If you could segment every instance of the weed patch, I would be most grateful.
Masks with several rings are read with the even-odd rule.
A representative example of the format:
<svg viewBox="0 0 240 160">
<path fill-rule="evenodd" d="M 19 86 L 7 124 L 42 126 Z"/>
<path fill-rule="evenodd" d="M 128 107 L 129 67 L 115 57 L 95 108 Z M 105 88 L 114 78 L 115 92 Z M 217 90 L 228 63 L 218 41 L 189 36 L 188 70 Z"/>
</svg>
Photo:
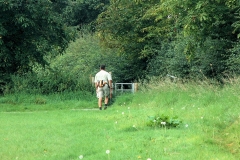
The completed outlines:
<svg viewBox="0 0 240 160">
<path fill-rule="evenodd" d="M 153 127 L 161 127 L 174 128 L 178 127 L 182 124 L 182 120 L 179 120 L 178 116 L 171 117 L 168 115 L 161 114 L 161 115 L 152 116 L 148 116 L 148 120 L 147 125 Z"/>
</svg>

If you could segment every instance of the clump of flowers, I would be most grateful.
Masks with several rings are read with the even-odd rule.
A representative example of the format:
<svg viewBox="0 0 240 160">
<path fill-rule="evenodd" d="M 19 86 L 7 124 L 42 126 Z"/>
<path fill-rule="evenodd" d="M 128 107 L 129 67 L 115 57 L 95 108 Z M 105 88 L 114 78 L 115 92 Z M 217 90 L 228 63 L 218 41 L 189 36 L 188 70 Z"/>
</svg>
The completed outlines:
<svg viewBox="0 0 240 160">
<path fill-rule="evenodd" d="M 164 126 L 168 128 L 174 128 L 179 127 L 179 125 L 183 122 L 177 118 L 179 117 L 177 116 L 171 117 L 167 115 L 161 114 L 163 115 L 149 116 L 148 115 L 148 120 L 147 125 L 153 127 L 160 127 Z"/>
<path fill-rule="evenodd" d="M 110 155 L 109 157 L 110 151 L 111 150 L 106 150 L 106 154 L 108 155 L 108 160 L 110 160 Z"/>
<path fill-rule="evenodd" d="M 109 154 L 110 152 L 110 150 L 106 150 L 106 154 Z"/>
</svg>

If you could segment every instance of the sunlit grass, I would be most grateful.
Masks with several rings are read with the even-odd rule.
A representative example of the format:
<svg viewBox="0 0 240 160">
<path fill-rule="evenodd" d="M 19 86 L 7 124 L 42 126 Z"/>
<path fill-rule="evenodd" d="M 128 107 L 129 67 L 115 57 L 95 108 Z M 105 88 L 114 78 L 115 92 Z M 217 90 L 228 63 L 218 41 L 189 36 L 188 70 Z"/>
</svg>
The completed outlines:
<svg viewBox="0 0 240 160">
<path fill-rule="evenodd" d="M 47 104 L 40 104 L 28 103 L 29 101 L 20 100 L 20 105 L 29 108 L 25 110 L 17 110 L 18 104 L 10 104 L 1 110 L 11 111 L 12 105 L 15 112 L 0 112 L 0 153 L 1 159 L 18 159 L 31 160 L 80 159 L 94 160 L 99 159 L 123 160 L 146 159 L 156 160 L 161 159 L 165 160 L 180 159 L 195 159 L 200 160 L 204 159 L 235 160 L 240 159 L 240 128 L 239 122 L 240 118 L 239 93 L 239 83 L 233 83 L 228 86 L 219 87 L 209 84 L 201 84 L 197 83 L 187 84 L 163 82 L 158 85 L 148 85 L 148 89 L 140 90 L 134 94 L 124 94 L 114 99 L 114 103 L 106 111 L 98 111 L 96 104 L 95 97 L 88 101 L 83 102 L 84 107 L 80 107 L 82 101 L 74 99 L 57 101 L 56 98 L 46 97 L 39 96 L 47 100 Z M 166 129 L 163 127 L 151 127 L 147 126 L 148 116 L 162 114 L 173 116 L 177 115 L 183 122 L 180 127 L 176 128 Z M 1 97 L 0 104 L 7 105 Z M 81 110 L 84 108 L 90 108 L 90 110 Z M 33 108 L 44 107 L 41 109 L 35 109 Z M 11 98 L 5 96 L 5 100 Z M 31 99 L 36 97 L 28 97 Z"/>
</svg>

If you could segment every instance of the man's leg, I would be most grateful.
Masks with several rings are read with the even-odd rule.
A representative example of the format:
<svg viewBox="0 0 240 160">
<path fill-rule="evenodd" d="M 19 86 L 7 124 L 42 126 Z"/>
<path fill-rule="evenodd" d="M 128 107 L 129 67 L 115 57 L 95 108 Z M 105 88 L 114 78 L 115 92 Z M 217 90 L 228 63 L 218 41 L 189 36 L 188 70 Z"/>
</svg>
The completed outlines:
<svg viewBox="0 0 240 160">
<path fill-rule="evenodd" d="M 102 97 L 99 97 L 98 100 L 98 105 L 100 110 L 102 110 Z"/>
<path fill-rule="evenodd" d="M 106 95 L 105 99 L 104 103 L 105 101 L 105 105 L 104 109 L 107 109 L 108 103 L 108 95 L 107 97 Z"/>
<path fill-rule="evenodd" d="M 109 99 L 107 95 L 105 98 L 105 105 L 109 104 L 108 103 L 108 101 Z"/>
<path fill-rule="evenodd" d="M 103 89 L 102 88 L 98 88 L 98 105 L 100 110 L 102 110 L 102 106 L 103 94 Z"/>
<path fill-rule="evenodd" d="M 109 93 L 109 89 L 107 85 L 105 85 L 103 91 L 103 96 L 105 97 L 104 101 L 105 105 L 104 110 L 107 109 L 108 101 Z"/>
</svg>

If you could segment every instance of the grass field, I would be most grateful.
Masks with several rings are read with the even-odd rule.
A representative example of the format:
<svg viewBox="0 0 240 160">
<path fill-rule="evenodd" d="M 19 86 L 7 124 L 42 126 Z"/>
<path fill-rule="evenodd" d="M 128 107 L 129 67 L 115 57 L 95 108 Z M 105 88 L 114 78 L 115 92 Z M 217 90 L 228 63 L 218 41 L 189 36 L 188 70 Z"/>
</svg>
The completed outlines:
<svg viewBox="0 0 240 160">
<path fill-rule="evenodd" d="M 149 85 L 147 90 L 142 87 L 140 91 L 134 94 L 124 94 L 115 98 L 113 103 L 107 110 L 99 111 L 97 108 L 95 95 L 86 95 L 84 102 L 74 94 L 62 96 L 57 95 L 51 96 L 35 95 L 8 95 L 0 98 L 0 159 L 7 160 L 73 160 L 77 159 L 96 160 L 162 160 L 240 160 L 240 104 L 239 83 L 218 87 L 207 84 L 178 84 L 163 83 L 156 85 Z M 149 116 L 154 116 L 158 114 L 162 114 L 170 116 L 177 116 L 183 123 L 178 127 L 169 129 L 163 126 L 150 127 L 146 124 L 149 122 Z M 70 97 L 65 99 L 61 97 Z"/>
</svg>

